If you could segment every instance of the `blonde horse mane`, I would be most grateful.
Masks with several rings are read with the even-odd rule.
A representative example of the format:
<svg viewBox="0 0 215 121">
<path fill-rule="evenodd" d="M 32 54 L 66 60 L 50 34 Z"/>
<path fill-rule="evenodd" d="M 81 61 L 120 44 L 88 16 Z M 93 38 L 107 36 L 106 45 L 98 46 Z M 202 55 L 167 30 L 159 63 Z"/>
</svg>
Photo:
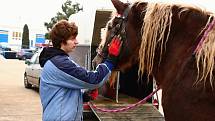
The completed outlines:
<svg viewBox="0 0 215 121">
<path fill-rule="evenodd" d="M 162 56 L 162 50 L 164 49 L 163 46 L 165 47 L 167 41 L 170 33 L 170 31 L 172 20 L 172 5 L 162 4 L 153 3 L 149 3 L 147 7 L 146 12 L 144 18 L 144 22 L 142 28 L 142 41 L 139 52 L 139 58 L 140 62 L 139 65 L 139 69 L 138 73 L 141 77 L 144 72 L 146 69 L 149 76 L 152 72 L 154 59 L 155 50 L 156 46 L 160 46 L 161 47 L 161 51 L 160 56 Z M 168 32 L 166 39 L 164 38 L 166 29 Z"/>
<path fill-rule="evenodd" d="M 146 11 L 144 18 L 144 22 L 142 26 L 142 41 L 139 52 L 139 70 L 138 72 L 139 76 L 143 76 L 144 71 L 146 71 L 148 75 L 152 74 L 152 72 L 154 60 L 155 51 L 156 47 L 160 47 L 161 48 L 160 53 L 160 62 L 161 60 L 163 50 L 165 51 L 166 44 L 169 37 L 171 25 L 172 23 L 172 9 L 173 5 L 171 4 L 157 3 L 148 3 L 147 8 L 144 12 Z M 211 87 L 212 86 L 213 88 L 213 80 L 214 80 L 213 76 L 215 52 L 215 28 L 214 26 L 204 41 L 199 52 L 196 55 L 197 64 L 198 72 L 197 83 L 201 82 L 203 79 L 206 83 L 206 79 L 209 75 Z M 181 12 L 188 10 L 189 8 L 184 7 L 184 8 Z M 165 35 L 165 32 L 167 32 L 167 35 Z M 194 7 L 189 7 L 192 8 Z"/>
<path fill-rule="evenodd" d="M 197 51 L 196 55 L 197 65 L 198 73 L 198 77 L 196 83 L 197 84 L 203 80 L 205 85 L 208 75 L 209 77 L 210 83 L 213 89 L 214 73 L 213 75 L 214 70 L 214 66 L 215 62 L 214 63 L 215 57 L 215 26 L 213 26 L 213 27 L 208 34 L 201 46 L 199 51 Z M 202 73 L 202 74 L 200 73 L 201 71 Z M 211 17 L 210 18 L 211 20 Z"/>
</svg>

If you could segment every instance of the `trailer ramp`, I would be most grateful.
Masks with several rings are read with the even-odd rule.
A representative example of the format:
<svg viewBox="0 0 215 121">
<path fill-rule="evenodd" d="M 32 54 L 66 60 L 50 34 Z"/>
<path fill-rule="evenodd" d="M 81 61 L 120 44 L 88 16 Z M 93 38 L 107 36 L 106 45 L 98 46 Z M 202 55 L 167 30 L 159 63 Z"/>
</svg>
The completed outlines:
<svg viewBox="0 0 215 121">
<path fill-rule="evenodd" d="M 92 105 L 90 103 L 90 106 L 92 110 L 98 119 L 100 121 L 165 121 L 163 115 L 150 103 L 145 103 L 147 104 L 139 105 L 139 106 L 129 110 L 121 112 L 102 112 L 95 109 L 94 109 Z M 119 97 L 119 102 L 117 103 L 114 101 L 108 98 L 103 97 L 99 97 L 97 100 L 93 101 L 93 105 L 94 103 L 98 108 L 111 109 L 115 109 L 125 107 L 138 101 L 136 98 L 130 97 L 129 96 L 120 94 Z"/>
</svg>

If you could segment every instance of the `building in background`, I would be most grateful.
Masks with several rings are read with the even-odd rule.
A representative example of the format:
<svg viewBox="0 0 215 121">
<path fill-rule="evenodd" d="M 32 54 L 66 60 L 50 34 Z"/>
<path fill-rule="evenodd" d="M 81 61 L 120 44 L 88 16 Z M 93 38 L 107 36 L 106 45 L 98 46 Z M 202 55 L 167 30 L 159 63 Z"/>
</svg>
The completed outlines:
<svg viewBox="0 0 215 121">
<path fill-rule="evenodd" d="M 0 39 L 1 37 L 0 42 L 2 42 L 7 43 L 8 41 L 8 31 L 6 30 L 0 30 Z"/>
<path fill-rule="evenodd" d="M 9 47 L 13 50 L 15 51 L 19 51 L 21 49 L 22 39 L 23 28 L 21 27 L 10 26 L 0 25 L 0 44 L 3 46 Z M 33 30 L 29 29 L 29 47 L 32 49 L 34 49 L 39 46 L 45 43 L 45 37 L 43 32 L 42 34 L 40 30 Z"/>
</svg>

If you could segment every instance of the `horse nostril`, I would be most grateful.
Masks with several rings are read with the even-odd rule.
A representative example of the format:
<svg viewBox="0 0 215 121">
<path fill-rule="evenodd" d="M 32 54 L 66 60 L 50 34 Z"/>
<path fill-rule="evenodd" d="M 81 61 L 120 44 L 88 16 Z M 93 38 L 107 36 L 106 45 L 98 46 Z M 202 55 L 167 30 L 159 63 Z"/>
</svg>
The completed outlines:
<svg viewBox="0 0 215 121">
<path fill-rule="evenodd" d="M 97 53 L 97 54 L 92 61 L 91 66 L 92 64 L 92 68 L 96 68 L 98 65 L 99 64 L 103 62 L 101 61 L 105 60 L 103 58 L 103 54 L 101 57 L 101 55 Z"/>
<path fill-rule="evenodd" d="M 95 59 L 93 59 L 91 65 L 92 63 L 92 69 L 95 70 L 98 64 L 97 60 Z"/>
<path fill-rule="evenodd" d="M 92 63 L 92 69 L 94 70 L 96 66 L 96 62 L 94 61 L 92 61 L 91 65 Z"/>
</svg>

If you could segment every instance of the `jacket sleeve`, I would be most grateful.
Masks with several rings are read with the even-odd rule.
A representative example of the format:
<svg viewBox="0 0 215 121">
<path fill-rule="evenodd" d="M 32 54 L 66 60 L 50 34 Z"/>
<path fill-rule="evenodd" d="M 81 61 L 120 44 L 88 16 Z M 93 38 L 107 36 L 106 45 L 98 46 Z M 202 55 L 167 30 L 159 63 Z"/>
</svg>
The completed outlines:
<svg viewBox="0 0 215 121">
<path fill-rule="evenodd" d="M 62 86 L 68 88 L 75 88 L 82 89 L 87 88 L 92 89 L 100 87 L 108 78 L 110 74 L 110 70 L 109 69 L 105 63 L 98 65 L 95 71 L 88 71 L 85 69 L 76 64 L 76 63 L 67 57 L 57 56 L 56 56 L 46 63 L 42 73 L 45 74 L 40 76 L 43 77 L 48 77 L 51 79 L 45 79 L 49 82 L 47 83 L 51 83 L 55 85 Z"/>
</svg>

